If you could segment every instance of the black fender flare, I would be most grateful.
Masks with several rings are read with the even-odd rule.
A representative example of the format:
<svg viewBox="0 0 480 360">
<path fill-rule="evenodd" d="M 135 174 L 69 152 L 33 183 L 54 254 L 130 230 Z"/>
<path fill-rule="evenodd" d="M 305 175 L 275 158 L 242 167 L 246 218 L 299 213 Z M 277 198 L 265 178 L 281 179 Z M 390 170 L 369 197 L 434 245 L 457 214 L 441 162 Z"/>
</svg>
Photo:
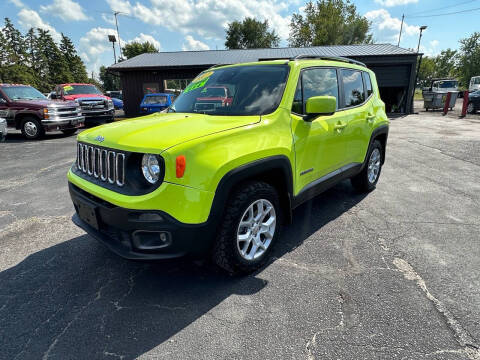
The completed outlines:
<svg viewBox="0 0 480 360">
<path fill-rule="evenodd" d="M 374 140 L 380 135 L 385 135 L 385 144 L 386 145 L 388 137 L 389 127 L 389 125 L 385 124 L 386 125 L 381 125 L 374 129 L 370 137 L 369 144 L 367 148 L 367 152 L 365 156 L 367 156 L 368 152 L 370 149 Z M 382 161 L 382 166 L 385 160 L 386 148 L 386 147 L 384 145 Z M 367 160 L 365 157 L 362 167 L 365 166 Z"/>
<path fill-rule="evenodd" d="M 279 193 L 285 213 L 288 222 L 291 220 L 291 204 L 293 192 L 293 176 L 290 161 L 285 155 L 278 155 L 257 160 L 243 165 L 230 171 L 223 176 L 216 189 L 209 216 L 208 222 L 216 224 L 224 212 L 225 207 L 232 191 L 240 183 L 253 179 L 263 179 L 270 174 L 281 172 L 282 178 L 277 180 L 285 186 L 286 193 Z"/>
</svg>

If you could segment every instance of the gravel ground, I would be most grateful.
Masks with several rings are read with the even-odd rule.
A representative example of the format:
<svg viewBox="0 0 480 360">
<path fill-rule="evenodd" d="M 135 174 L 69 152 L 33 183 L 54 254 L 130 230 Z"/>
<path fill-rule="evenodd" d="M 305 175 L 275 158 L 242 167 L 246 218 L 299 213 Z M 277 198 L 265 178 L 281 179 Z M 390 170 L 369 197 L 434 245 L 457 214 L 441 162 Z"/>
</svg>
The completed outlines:
<svg viewBox="0 0 480 360">
<path fill-rule="evenodd" d="M 66 173 L 75 156 L 75 138 L 52 134 L 42 141 L 24 141 L 17 132 L 12 133 L 0 148 L 0 359 L 133 359 L 480 359 L 480 238 L 480 120 L 474 117 L 460 120 L 456 117 L 422 113 L 392 120 L 386 162 L 376 190 L 366 196 L 354 193 L 348 181 L 342 183 L 295 211 L 293 224 L 287 227 L 275 251 L 275 258 L 264 270 L 244 278 L 228 277 L 210 266 L 181 260 L 157 263 L 129 262 L 114 255 L 70 223 L 73 212 L 66 185 Z"/>
</svg>

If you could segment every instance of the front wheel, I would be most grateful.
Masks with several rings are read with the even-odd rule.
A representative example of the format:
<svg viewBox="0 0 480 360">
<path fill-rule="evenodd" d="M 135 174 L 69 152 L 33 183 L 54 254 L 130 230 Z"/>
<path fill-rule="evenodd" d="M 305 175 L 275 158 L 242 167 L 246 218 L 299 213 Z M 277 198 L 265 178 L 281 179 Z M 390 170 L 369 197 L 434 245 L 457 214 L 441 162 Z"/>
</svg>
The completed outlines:
<svg viewBox="0 0 480 360">
<path fill-rule="evenodd" d="M 369 150 L 367 154 L 366 161 L 362 170 L 359 174 L 351 178 L 351 183 L 355 189 L 361 192 L 369 192 L 375 189 L 377 183 L 381 172 L 382 162 L 382 145 L 379 140 L 375 140 Z"/>
<path fill-rule="evenodd" d="M 244 274 L 249 273 L 259 268 L 268 260 L 274 244 L 279 236 L 281 225 L 281 211 L 279 197 L 275 188 L 265 182 L 250 182 L 238 189 L 229 200 L 224 216 L 220 225 L 216 241 L 212 253 L 213 260 L 219 266 L 228 272 L 234 274 Z"/>
<path fill-rule="evenodd" d="M 44 130 L 40 122 L 40 121 L 35 118 L 31 117 L 28 117 L 23 120 L 21 124 L 21 130 L 24 137 L 31 140 L 41 138 L 44 134 Z"/>
</svg>

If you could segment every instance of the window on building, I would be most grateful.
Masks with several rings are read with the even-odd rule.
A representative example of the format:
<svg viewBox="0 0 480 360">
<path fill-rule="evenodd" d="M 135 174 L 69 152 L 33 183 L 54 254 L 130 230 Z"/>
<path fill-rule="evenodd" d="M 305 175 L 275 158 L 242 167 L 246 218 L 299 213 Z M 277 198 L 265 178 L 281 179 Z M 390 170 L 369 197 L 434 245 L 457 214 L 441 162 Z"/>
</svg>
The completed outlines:
<svg viewBox="0 0 480 360">
<path fill-rule="evenodd" d="M 360 71 L 345 69 L 341 70 L 343 81 L 343 89 L 344 93 L 345 107 L 350 107 L 362 104 L 365 100 L 364 86 L 363 83 L 362 76 Z"/>
<path fill-rule="evenodd" d="M 159 93 L 159 84 L 157 83 L 144 83 L 143 86 L 143 91 L 144 95 L 146 94 Z"/>
</svg>

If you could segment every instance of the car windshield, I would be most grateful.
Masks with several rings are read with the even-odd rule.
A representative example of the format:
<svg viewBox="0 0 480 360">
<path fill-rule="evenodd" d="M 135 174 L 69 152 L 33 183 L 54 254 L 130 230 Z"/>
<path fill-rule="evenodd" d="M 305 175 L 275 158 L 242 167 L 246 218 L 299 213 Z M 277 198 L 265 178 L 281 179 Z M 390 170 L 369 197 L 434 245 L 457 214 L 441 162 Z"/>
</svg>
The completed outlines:
<svg viewBox="0 0 480 360">
<path fill-rule="evenodd" d="M 44 95 L 36 89 L 32 87 L 28 86 L 9 86 L 1 88 L 11 100 L 17 100 L 21 99 L 25 100 L 42 99 L 47 99 Z"/>
<path fill-rule="evenodd" d="M 457 87 L 458 83 L 457 81 L 441 81 L 438 83 L 438 87 L 441 88 L 453 88 Z"/>
<path fill-rule="evenodd" d="M 102 93 L 96 86 L 92 85 L 65 85 L 63 88 L 64 94 L 67 95 L 88 94 L 102 94 Z"/>
<path fill-rule="evenodd" d="M 144 101 L 144 104 L 160 104 L 162 105 L 166 103 L 167 101 L 167 96 L 163 95 L 156 95 L 152 96 L 147 96 Z"/>
<path fill-rule="evenodd" d="M 289 69 L 288 65 L 254 65 L 248 66 L 244 65 L 204 71 L 194 79 L 179 96 L 169 111 L 188 113 L 194 112 L 215 115 L 263 115 L 273 112 L 278 106 L 281 100 L 287 79 Z M 229 96 L 225 99 L 208 99 L 211 95 L 207 92 L 214 88 L 224 91 L 221 96 L 225 96 L 225 88 L 227 88 Z"/>
</svg>

